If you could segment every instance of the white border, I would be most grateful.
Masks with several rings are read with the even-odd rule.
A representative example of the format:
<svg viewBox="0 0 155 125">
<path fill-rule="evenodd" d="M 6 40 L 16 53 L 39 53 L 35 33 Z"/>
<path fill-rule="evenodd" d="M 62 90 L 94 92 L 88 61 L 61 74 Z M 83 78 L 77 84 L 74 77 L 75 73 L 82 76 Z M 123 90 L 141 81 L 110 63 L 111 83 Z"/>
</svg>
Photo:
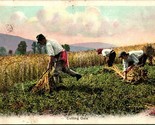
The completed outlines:
<svg viewBox="0 0 155 125">
<path fill-rule="evenodd" d="M 155 1 L 153 0 L 144 1 L 140 0 L 135 1 L 125 0 L 113 0 L 109 1 L 105 0 L 50 0 L 52 1 L 46 0 L 43 1 L 39 0 L 40 1 L 36 0 L 27 1 L 25 0 L 0 0 L 0 6 L 50 6 L 62 4 L 68 5 L 72 5 L 76 4 L 74 5 L 85 6 L 155 6 Z"/>
</svg>

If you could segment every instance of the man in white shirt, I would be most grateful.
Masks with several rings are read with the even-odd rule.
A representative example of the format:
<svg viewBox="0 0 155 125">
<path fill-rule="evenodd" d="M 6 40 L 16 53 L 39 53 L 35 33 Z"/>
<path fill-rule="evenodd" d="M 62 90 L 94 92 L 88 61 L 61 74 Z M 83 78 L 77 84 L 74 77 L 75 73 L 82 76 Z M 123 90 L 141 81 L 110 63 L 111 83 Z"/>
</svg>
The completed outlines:
<svg viewBox="0 0 155 125">
<path fill-rule="evenodd" d="M 82 76 L 69 68 L 68 62 L 67 53 L 59 43 L 55 40 L 47 40 L 43 34 L 38 34 L 36 38 L 39 44 L 44 45 L 45 45 L 47 50 L 47 54 L 49 55 L 49 60 L 48 64 L 47 69 L 51 69 L 54 64 L 56 63 L 55 67 L 54 76 L 56 77 L 60 77 L 60 71 L 62 71 L 68 74 L 73 77 L 76 77 L 77 81 L 82 77 Z"/>
<path fill-rule="evenodd" d="M 127 78 L 127 73 L 136 65 L 140 66 L 144 66 L 146 62 L 147 58 L 147 55 L 142 51 L 144 50 L 139 50 L 135 51 L 131 51 L 127 53 L 124 51 L 123 51 L 119 54 L 119 58 L 122 58 L 123 60 L 123 66 L 124 80 L 128 79 Z"/>
<path fill-rule="evenodd" d="M 101 49 L 97 49 L 97 53 L 100 54 L 102 54 L 105 58 L 107 61 L 106 61 L 109 67 L 111 67 L 113 65 L 116 55 L 115 51 L 112 49 L 105 49 L 99 48 Z"/>
</svg>

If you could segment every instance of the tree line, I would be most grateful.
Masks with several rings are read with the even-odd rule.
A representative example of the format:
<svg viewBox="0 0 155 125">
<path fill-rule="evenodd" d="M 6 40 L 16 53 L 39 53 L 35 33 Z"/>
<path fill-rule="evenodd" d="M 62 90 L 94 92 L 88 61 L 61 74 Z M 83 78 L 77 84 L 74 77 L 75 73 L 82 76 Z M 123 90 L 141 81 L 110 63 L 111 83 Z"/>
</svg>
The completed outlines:
<svg viewBox="0 0 155 125">
<path fill-rule="evenodd" d="M 18 45 L 16 50 L 15 51 L 14 53 L 13 50 L 6 51 L 8 50 L 4 47 L 2 45 L 0 48 L 0 56 L 11 55 L 18 55 L 33 54 L 46 54 L 47 52 L 46 47 L 41 45 L 36 42 L 33 42 L 31 45 L 31 49 L 33 50 L 27 51 L 27 45 L 25 41 L 20 41 L 20 43 Z M 70 46 L 67 44 L 65 44 L 61 46 L 67 51 L 70 51 Z"/>
</svg>

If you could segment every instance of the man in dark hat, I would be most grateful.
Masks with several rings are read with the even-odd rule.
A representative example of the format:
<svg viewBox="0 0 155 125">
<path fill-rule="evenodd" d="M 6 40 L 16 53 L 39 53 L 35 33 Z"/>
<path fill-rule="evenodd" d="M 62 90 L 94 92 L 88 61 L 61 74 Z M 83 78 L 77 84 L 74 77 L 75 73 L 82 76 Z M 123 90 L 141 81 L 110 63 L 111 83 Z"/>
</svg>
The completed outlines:
<svg viewBox="0 0 155 125">
<path fill-rule="evenodd" d="M 106 61 L 109 67 L 113 66 L 113 65 L 116 55 L 115 51 L 112 49 L 107 49 L 99 48 L 98 50 L 97 48 L 97 53 L 100 54 L 102 54 L 105 58 L 105 60 L 108 60 Z"/>
<path fill-rule="evenodd" d="M 47 54 L 49 55 L 49 60 L 48 64 L 47 69 L 51 69 L 54 65 L 55 63 L 55 67 L 54 76 L 57 77 L 59 76 L 60 78 L 60 71 L 62 71 L 68 74 L 73 77 L 76 77 L 77 81 L 82 77 L 82 76 L 69 68 L 67 53 L 59 43 L 55 40 L 47 40 L 45 36 L 42 34 L 40 34 L 36 36 L 36 38 L 39 44 L 41 45 L 45 45 L 47 50 Z"/>
<path fill-rule="evenodd" d="M 123 60 L 123 65 L 124 79 L 125 81 L 127 78 L 127 73 L 136 65 L 140 66 L 144 66 L 146 62 L 147 58 L 147 55 L 142 51 L 144 50 L 139 50 L 135 51 L 131 51 L 127 53 L 124 51 L 123 51 L 119 54 L 119 58 L 122 58 Z"/>
</svg>

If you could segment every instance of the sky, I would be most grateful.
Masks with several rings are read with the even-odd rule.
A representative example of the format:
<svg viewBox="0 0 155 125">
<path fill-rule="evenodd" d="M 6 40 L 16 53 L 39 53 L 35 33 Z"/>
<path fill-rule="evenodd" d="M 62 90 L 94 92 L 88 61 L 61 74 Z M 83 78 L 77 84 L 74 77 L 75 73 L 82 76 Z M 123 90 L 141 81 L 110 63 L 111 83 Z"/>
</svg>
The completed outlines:
<svg viewBox="0 0 155 125">
<path fill-rule="evenodd" d="M 49 39 L 55 39 L 62 44 L 69 44 L 91 42 L 100 42 L 113 44 L 118 46 L 139 44 L 148 42 L 153 44 L 155 36 L 155 4 L 149 4 L 149 6 L 144 4 L 140 5 L 130 4 L 132 5 L 124 4 L 119 4 L 113 5 L 113 3 L 107 4 L 89 4 L 94 2 L 93 0 L 89 2 L 83 2 L 83 4 L 78 4 L 78 2 L 67 1 L 65 2 L 58 1 L 50 2 L 46 1 L 46 4 L 39 3 L 38 5 L 37 0 L 35 0 L 30 4 L 19 4 L 19 5 L 14 2 L 10 4 L 0 4 L 0 33 L 9 34 L 19 36 L 30 39 L 35 40 L 36 36 L 41 33 L 45 35 Z"/>
</svg>

